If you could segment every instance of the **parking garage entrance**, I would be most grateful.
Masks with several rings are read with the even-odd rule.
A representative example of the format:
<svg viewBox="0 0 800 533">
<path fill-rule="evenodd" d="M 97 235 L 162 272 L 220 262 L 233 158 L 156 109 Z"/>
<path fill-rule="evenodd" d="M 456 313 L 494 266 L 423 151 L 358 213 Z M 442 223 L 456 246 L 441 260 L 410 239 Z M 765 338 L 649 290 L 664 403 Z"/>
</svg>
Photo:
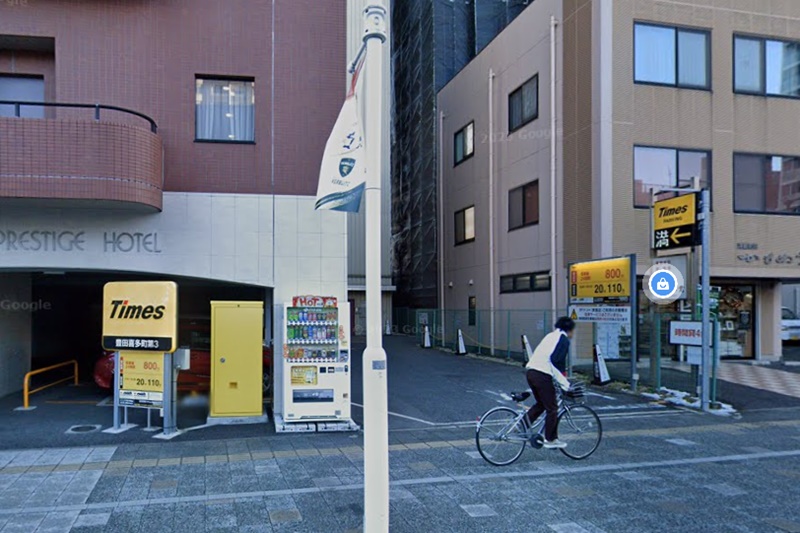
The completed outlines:
<svg viewBox="0 0 800 533">
<path fill-rule="evenodd" d="M 0 349 L 0 367 L 12 365 L 17 358 L 17 368 L 22 358 L 30 357 L 30 370 L 36 370 L 75 360 L 77 364 L 80 384 L 75 388 L 71 380 L 30 396 L 31 406 L 76 405 L 97 406 L 112 397 L 113 375 L 113 353 L 104 351 L 101 346 L 102 324 L 102 300 L 104 284 L 113 281 L 175 281 L 178 285 L 178 346 L 190 348 L 191 370 L 180 372 L 178 379 L 178 396 L 207 396 L 210 388 L 211 300 L 242 301 L 263 301 L 265 313 L 272 308 L 272 289 L 268 288 L 203 279 L 111 272 L 68 271 L 55 273 L 4 273 L 4 290 L 14 281 L 23 297 L 4 297 L 7 309 L 0 310 L 0 330 L 8 340 L 13 335 L 17 350 Z M 70 377 L 74 365 L 70 364 L 31 378 L 30 390 Z M 23 371 L 16 372 L 18 383 L 8 383 L 5 403 L 13 401 L 22 406 Z M 264 388 L 269 389 L 271 365 L 271 347 L 264 346 Z M 265 315 L 264 339 L 272 339 L 271 316 Z M 197 413 L 196 420 L 204 420 L 206 413 Z M 39 417 L 45 413 L 37 412 L 29 415 Z"/>
</svg>

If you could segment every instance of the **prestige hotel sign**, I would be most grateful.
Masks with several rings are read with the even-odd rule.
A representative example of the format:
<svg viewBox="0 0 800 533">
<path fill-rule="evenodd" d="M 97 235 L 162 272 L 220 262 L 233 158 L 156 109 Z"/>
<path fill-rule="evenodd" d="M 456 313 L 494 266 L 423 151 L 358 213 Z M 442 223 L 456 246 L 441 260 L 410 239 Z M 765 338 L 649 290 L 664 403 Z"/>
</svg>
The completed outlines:
<svg viewBox="0 0 800 533">
<path fill-rule="evenodd" d="M 21 231 L 0 229 L 0 253 L 19 252 L 94 252 L 101 250 L 105 253 L 145 253 L 158 254 L 162 252 L 159 243 L 159 236 L 157 232 L 144 233 L 140 232 L 104 232 L 100 234 L 76 230 L 54 230 L 36 229 Z"/>
</svg>

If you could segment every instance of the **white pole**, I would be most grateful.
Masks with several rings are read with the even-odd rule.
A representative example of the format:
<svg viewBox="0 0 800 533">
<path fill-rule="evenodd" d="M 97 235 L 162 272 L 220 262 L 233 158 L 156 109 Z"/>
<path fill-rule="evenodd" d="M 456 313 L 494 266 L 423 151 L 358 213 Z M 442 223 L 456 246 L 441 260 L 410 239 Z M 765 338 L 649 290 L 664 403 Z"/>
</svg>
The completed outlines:
<svg viewBox="0 0 800 533">
<path fill-rule="evenodd" d="M 551 124 L 550 147 L 550 189 L 551 257 L 551 306 L 552 310 L 551 325 L 555 322 L 557 311 L 557 294 L 558 280 L 556 242 L 557 244 L 556 189 L 556 82 L 556 32 L 557 22 L 554 16 L 551 16 L 550 39 L 550 106 Z"/>
<path fill-rule="evenodd" d="M 488 199 L 489 205 L 488 209 L 489 227 L 489 285 L 490 335 L 490 355 L 495 356 L 495 285 L 494 262 L 495 258 L 494 239 L 494 160 L 493 137 L 493 80 L 495 75 L 491 68 L 489 69 L 488 80 L 488 133 L 489 145 L 488 149 L 489 163 L 488 178 L 489 184 Z"/>
<path fill-rule="evenodd" d="M 377 0 L 365 9 L 365 31 L 363 39 L 366 44 L 366 58 L 364 67 L 365 83 L 365 143 L 367 171 L 365 193 L 366 215 L 366 274 L 367 344 L 363 356 L 364 438 L 364 531 L 371 533 L 389 533 L 389 468 L 388 445 L 388 408 L 386 367 L 387 359 L 382 344 L 381 271 L 381 194 L 382 144 L 383 76 L 383 58 L 382 47 L 386 40 L 386 11 L 381 0 Z"/>
</svg>

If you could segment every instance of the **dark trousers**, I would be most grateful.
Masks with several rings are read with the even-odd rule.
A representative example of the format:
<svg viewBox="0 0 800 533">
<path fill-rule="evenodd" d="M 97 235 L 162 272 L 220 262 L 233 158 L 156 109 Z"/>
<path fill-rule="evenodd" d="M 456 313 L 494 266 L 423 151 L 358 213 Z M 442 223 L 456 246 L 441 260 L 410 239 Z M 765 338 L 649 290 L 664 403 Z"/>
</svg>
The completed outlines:
<svg viewBox="0 0 800 533">
<path fill-rule="evenodd" d="M 555 388 L 552 380 L 552 376 L 533 369 L 529 369 L 526 374 L 527 380 L 535 398 L 536 402 L 529 410 L 527 416 L 531 426 L 543 412 L 546 411 L 545 426 L 545 439 L 549 441 L 557 440 L 557 425 L 558 407 Z"/>
</svg>

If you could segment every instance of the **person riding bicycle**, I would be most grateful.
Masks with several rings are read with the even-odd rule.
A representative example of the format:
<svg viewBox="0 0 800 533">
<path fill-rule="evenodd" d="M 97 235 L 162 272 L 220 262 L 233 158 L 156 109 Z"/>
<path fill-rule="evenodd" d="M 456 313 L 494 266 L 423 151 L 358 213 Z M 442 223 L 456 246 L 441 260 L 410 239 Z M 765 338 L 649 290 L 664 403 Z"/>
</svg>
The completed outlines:
<svg viewBox="0 0 800 533">
<path fill-rule="evenodd" d="M 526 378 L 535 398 L 536 402 L 529 410 L 527 414 L 529 424 L 533 424 L 542 413 L 546 410 L 545 427 L 545 439 L 542 447 L 553 449 L 566 447 L 566 443 L 559 441 L 557 433 L 558 407 L 554 379 L 563 390 L 569 390 L 570 382 L 565 376 L 566 360 L 572 335 L 575 327 L 575 322 L 565 315 L 556 321 L 554 330 L 545 336 L 537 346 L 527 364 Z"/>
</svg>

